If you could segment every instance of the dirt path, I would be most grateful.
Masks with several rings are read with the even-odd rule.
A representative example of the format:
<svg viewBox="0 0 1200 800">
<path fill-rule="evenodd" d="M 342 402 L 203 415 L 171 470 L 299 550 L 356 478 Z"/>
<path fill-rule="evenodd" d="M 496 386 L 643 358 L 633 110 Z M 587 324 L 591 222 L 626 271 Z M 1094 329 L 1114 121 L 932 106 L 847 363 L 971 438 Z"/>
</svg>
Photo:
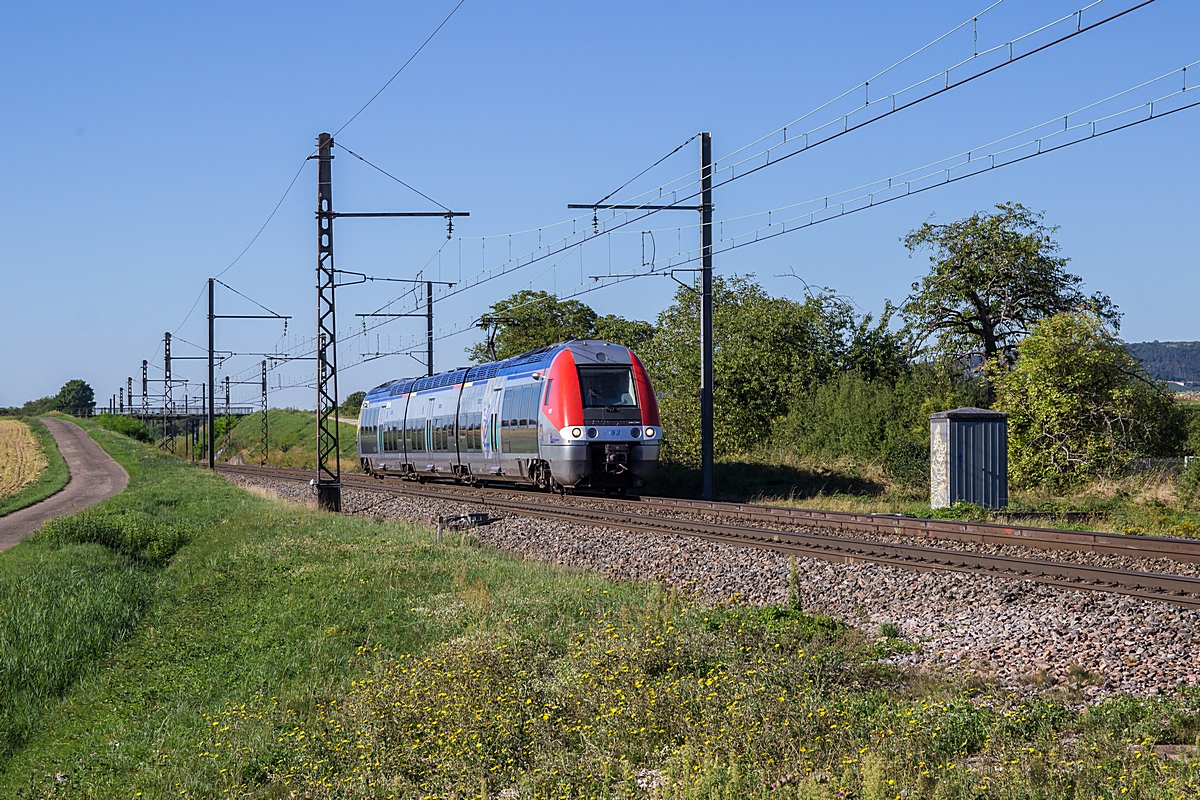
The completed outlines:
<svg viewBox="0 0 1200 800">
<path fill-rule="evenodd" d="M 73 513 L 120 493 L 128 483 L 128 476 L 124 469 L 109 456 L 78 425 L 55 418 L 41 418 L 53 435 L 70 471 L 70 480 L 63 490 L 40 502 L 0 518 L 0 551 L 13 547 L 23 538 L 41 527 L 44 522 L 52 518 Z"/>
</svg>

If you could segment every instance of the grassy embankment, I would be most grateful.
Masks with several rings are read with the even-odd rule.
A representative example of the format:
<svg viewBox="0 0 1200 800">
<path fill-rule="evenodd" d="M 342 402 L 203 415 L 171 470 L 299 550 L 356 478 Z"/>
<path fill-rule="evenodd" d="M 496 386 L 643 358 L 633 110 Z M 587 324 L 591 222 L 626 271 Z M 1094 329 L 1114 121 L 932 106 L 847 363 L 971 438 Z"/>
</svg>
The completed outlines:
<svg viewBox="0 0 1200 800">
<path fill-rule="evenodd" d="M 40 501 L 60 491 L 69 481 L 69 471 L 52 435 L 44 424 L 36 418 L 0 419 L 0 517 Z"/>
<path fill-rule="evenodd" d="M 274 466 L 308 468 L 315 467 L 315 415 L 311 412 L 271 409 L 268 412 L 269 464 Z M 247 464 L 258 464 L 261 456 L 261 414 L 252 414 L 238 420 L 229 432 L 229 447 L 225 446 L 224 429 L 218 421 L 217 450 L 223 450 L 219 460 L 226 461 L 240 454 Z M 339 439 L 342 470 L 358 470 L 356 453 L 357 419 L 342 418 L 339 422 Z"/>
<path fill-rule="evenodd" d="M 1162 757 L 1153 745 L 1194 743 L 1200 732 L 1200 691 L 1142 701 L 1118 699 L 1084 712 L 1072 709 L 1070 689 L 1024 701 L 981 685 L 903 672 L 880 659 L 905 643 L 871 636 L 798 610 L 705 605 L 656 589 L 515 559 L 463 542 L 437 546 L 427 530 L 369 519 L 337 517 L 253 495 L 142 445 L 83 423 L 131 474 L 128 491 L 79 520 L 59 523 L 0 558 L 0 797 L 495 797 L 514 787 L 521 797 L 639 797 L 657 782 L 659 797 L 1101 797 L 1182 797 L 1200 792 L 1200 763 Z"/>
</svg>

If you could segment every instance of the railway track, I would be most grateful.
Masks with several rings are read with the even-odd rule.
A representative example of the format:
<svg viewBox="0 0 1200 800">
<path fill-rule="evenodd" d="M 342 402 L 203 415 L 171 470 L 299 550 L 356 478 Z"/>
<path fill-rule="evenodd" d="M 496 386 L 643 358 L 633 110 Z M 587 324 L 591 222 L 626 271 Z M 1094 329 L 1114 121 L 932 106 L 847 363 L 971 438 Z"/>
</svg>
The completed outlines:
<svg viewBox="0 0 1200 800">
<path fill-rule="evenodd" d="M 1200 541 L 941 521 L 883 515 L 865 515 L 739 504 L 653 498 L 603 501 L 603 508 L 547 501 L 551 497 L 517 498 L 513 492 L 411 484 L 345 473 L 343 486 L 401 496 L 420 497 L 480 506 L 481 510 L 492 510 L 594 526 L 687 536 L 844 563 L 863 562 L 886 564 L 921 571 L 950 571 L 1032 581 L 1067 589 L 1110 592 L 1200 608 L 1200 578 L 1165 573 L 1111 568 L 1068 562 L 952 550 L 924 545 L 896 544 L 851 538 L 844 533 L 856 531 L 987 543 L 1016 544 L 1050 550 L 1061 549 L 1200 562 Z M 219 471 L 309 483 L 313 473 L 307 470 L 221 465 Z M 735 524 L 757 522 L 835 529 L 842 535 L 799 532 Z M 658 507 L 688 512 L 701 518 L 646 514 L 647 509 Z"/>
</svg>

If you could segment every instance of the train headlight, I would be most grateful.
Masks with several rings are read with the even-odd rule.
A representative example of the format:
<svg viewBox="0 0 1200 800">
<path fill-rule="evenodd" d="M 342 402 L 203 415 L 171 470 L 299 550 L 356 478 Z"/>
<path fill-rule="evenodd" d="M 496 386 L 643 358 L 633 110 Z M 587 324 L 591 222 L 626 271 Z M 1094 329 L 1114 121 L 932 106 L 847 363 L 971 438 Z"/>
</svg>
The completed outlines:
<svg viewBox="0 0 1200 800">
<path fill-rule="evenodd" d="M 595 438 L 598 434 L 597 428 L 592 427 L 587 428 L 587 434 L 588 438 Z"/>
<path fill-rule="evenodd" d="M 654 438 L 657 434 L 656 429 L 647 427 L 645 430 L 645 438 Z"/>
<path fill-rule="evenodd" d="M 638 438 L 641 434 L 640 428 L 635 427 L 630 429 L 630 434 L 632 438 Z"/>
<path fill-rule="evenodd" d="M 583 431 L 578 427 L 576 427 L 571 429 L 570 433 L 572 438 L 581 438 Z"/>
</svg>

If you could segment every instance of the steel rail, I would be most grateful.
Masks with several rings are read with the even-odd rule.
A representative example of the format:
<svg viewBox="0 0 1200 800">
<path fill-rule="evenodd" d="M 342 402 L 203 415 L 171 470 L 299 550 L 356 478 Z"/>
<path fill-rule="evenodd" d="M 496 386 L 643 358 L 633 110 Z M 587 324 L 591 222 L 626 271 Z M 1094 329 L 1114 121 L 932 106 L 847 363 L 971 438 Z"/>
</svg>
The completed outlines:
<svg viewBox="0 0 1200 800">
<path fill-rule="evenodd" d="M 1032 581 L 1069 590 L 1103 591 L 1200 608 L 1200 578 L 1026 558 L 949 550 L 920 545 L 892 544 L 835 536 L 732 525 L 712 521 L 652 516 L 629 511 L 548 504 L 544 502 L 395 485 L 347 474 L 345 484 L 397 496 L 416 496 L 474 504 L 487 509 L 615 529 L 690 536 L 718 542 L 746 546 L 843 563 L 865 562 L 882 564 L 920 571 L 946 571 Z M 222 465 L 221 471 L 305 481 L 311 478 L 311 471 Z"/>
</svg>

